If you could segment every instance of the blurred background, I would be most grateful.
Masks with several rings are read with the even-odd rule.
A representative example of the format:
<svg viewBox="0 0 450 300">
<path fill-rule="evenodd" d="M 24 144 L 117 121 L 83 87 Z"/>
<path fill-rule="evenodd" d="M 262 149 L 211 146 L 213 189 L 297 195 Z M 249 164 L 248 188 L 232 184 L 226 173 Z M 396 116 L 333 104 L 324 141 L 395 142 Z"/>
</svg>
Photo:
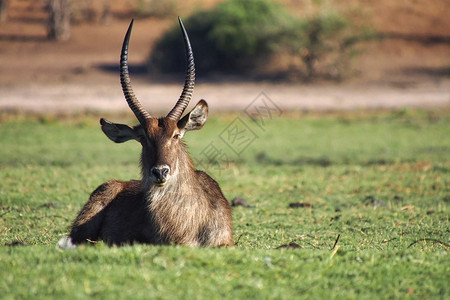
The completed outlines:
<svg viewBox="0 0 450 300">
<path fill-rule="evenodd" d="M 136 19 L 131 39 L 129 61 L 134 90 L 148 110 L 165 111 L 171 107 L 178 97 L 184 81 L 185 55 L 176 16 L 181 17 L 190 36 L 197 65 L 197 87 L 194 94 L 194 101 L 204 97 L 210 104 L 212 111 L 242 110 L 262 92 L 282 109 L 325 110 L 449 106 L 450 99 L 450 2 L 446 0 L 375 1 L 365 0 L 330 1 L 310 0 L 287 0 L 283 1 L 255 0 L 240 1 L 234 0 L 166 0 L 0 0 L 0 112 L 5 113 L 46 113 L 67 114 L 83 112 L 119 112 L 128 110 L 121 93 L 118 72 L 119 54 L 123 37 L 131 18 Z"/>
</svg>

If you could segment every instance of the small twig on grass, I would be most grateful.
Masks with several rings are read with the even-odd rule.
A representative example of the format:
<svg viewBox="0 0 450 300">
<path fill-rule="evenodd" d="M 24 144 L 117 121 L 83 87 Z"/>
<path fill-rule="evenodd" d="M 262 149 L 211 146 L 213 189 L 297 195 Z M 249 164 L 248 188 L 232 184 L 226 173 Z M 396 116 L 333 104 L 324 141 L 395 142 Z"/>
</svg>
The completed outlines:
<svg viewBox="0 0 450 300">
<path fill-rule="evenodd" d="M 330 250 L 334 250 L 336 247 L 340 238 L 340 234 L 338 234 L 338 235 L 333 246 Z"/>
<path fill-rule="evenodd" d="M 386 239 L 381 242 L 383 243 L 389 243 L 390 242 L 399 239 L 396 237 L 393 238 L 388 240 Z"/>
<path fill-rule="evenodd" d="M 424 242 L 428 241 L 440 244 L 448 248 L 450 248 L 450 244 L 446 243 L 436 239 L 428 238 L 424 238 L 417 240 L 410 244 L 407 248 L 409 248 L 416 244 L 420 242 Z"/>
<path fill-rule="evenodd" d="M 236 243 L 235 241 L 235 246 L 238 246 L 239 243 L 241 238 L 244 234 L 247 234 L 247 232 L 246 232 L 242 233 L 242 234 L 238 236 Z"/>
<path fill-rule="evenodd" d="M 337 252 L 340 247 L 340 245 L 337 245 L 340 238 L 340 234 L 339 233 L 332 248 L 331 249 L 331 254 L 330 258 L 333 258 L 334 256 Z"/>
<path fill-rule="evenodd" d="M 288 244 L 285 244 L 277 247 L 276 249 L 281 249 L 285 248 L 286 249 L 298 249 L 303 247 L 298 244 L 292 241 Z"/>
<path fill-rule="evenodd" d="M 10 247 L 24 246 L 26 244 L 22 241 L 16 240 L 14 241 L 13 241 L 9 243 L 5 244 L 5 246 Z"/>
</svg>

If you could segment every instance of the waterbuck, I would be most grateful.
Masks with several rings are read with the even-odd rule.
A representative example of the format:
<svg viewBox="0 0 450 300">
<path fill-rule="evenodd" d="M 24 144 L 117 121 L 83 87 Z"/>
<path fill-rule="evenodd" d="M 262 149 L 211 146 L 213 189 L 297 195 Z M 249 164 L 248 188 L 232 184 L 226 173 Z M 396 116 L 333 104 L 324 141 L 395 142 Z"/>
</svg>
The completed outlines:
<svg viewBox="0 0 450 300">
<path fill-rule="evenodd" d="M 127 181 L 112 180 L 102 184 L 93 192 L 73 223 L 68 237 L 62 238 L 58 244 L 60 248 L 70 248 L 85 242 L 102 240 L 111 245 L 120 245 L 137 243 L 162 244 L 177 244 L 195 246 L 233 246 L 233 239 L 230 206 L 217 183 L 206 173 L 194 169 L 193 163 L 181 138 L 188 131 L 201 129 L 207 119 L 208 105 L 203 99 L 185 116 L 181 117 L 192 96 L 195 78 L 195 70 L 193 54 L 188 36 L 180 18 L 179 22 L 183 36 L 187 55 L 187 68 L 185 84 L 180 98 L 166 117 L 156 118 L 151 116 L 142 106 L 136 97 L 131 87 L 127 61 L 129 41 L 133 23 L 131 22 L 123 42 L 120 63 L 120 74 L 122 89 L 127 102 L 140 124 L 133 127 L 127 125 L 112 123 L 102 118 L 100 122 L 102 130 L 108 138 L 117 143 L 135 139 L 142 144 L 141 162 L 142 179 Z"/>
</svg>

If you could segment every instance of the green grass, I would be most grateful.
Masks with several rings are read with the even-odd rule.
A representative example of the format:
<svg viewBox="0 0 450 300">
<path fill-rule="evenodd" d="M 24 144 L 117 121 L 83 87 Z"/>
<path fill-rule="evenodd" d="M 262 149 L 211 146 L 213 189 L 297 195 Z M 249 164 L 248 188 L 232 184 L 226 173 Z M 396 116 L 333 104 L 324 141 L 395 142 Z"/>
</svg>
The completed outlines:
<svg viewBox="0 0 450 300">
<path fill-rule="evenodd" d="M 233 207 L 233 217 L 236 247 L 227 249 L 199 249 L 183 247 L 138 245 L 131 247 L 84 246 L 72 251 L 59 251 L 55 246 L 60 237 L 68 232 L 68 227 L 93 189 L 106 180 L 139 178 L 139 144 L 132 142 L 116 145 L 105 137 L 94 119 L 88 116 L 82 121 L 74 120 L 33 119 L 28 121 L 14 118 L 0 122 L 0 299 L 83 298 L 90 296 L 112 299 L 184 298 L 209 299 L 247 299 L 337 298 L 341 299 L 406 298 L 444 299 L 449 297 L 450 260 L 448 256 L 449 245 L 450 159 L 450 115 L 448 109 L 434 111 L 406 110 L 394 112 L 361 112 L 330 114 L 286 114 L 279 118 L 267 119 L 261 128 L 242 115 L 221 115 L 212 117 L 201 131 L 187 134 L 186 140 L 193 157 L 218 180 L 227 198 L 242 197 L 251 207 Z M 225 144 L 232 143 L 228 128 L 238 118 L 257 136 L 238 156 Z M 205 149 L 212 145 L 222 153 L 212 158 Z M 295 249 L 276 249 L 292 242 L 300 246 Z M 301 203 L 304 207 L 290 208 L 290 203 Z"/>
</svg>

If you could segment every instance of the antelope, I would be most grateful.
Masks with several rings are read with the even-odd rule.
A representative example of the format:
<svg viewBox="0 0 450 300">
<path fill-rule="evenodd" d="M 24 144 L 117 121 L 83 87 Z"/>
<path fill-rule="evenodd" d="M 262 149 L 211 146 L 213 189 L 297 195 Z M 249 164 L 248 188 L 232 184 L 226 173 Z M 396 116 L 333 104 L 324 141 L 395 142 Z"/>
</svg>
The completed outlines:
<svg viewBox="0 0 450 300">
<path fill-rule="evenodd" d="M 192 110 L 181 118 L 192 97 L 195 79 L 195 67 L 193 54 L 188 35 L 180 18 L 178 18 L 182 33 L 187 57 L 187 68 L 185 82 L 181 95 L 173 108 L 165 117 L 155 118 L 144 109 L 133 92 L 128 69 L 128 47 L 134 20 L 130 23 L 123 42 L 120 61 L 120 76 L 122 89 L 128 105 L 140 123 L 133 127 L 100 119 L 101 129 L 108 138 L 117 143 L 133 140 L 140 142 L 142 146 L 141 161 L 141 180 L 122 181 L 112 180 L 105 182 L 92 192 L 88 201 L 81 210 L 71 226 L 69 236 L 62 238 L 58 244 L 59 248 L 72 248 L 82 243 L 102 240 L 109 245 L 123 245 L 136 243 L 159 244 L 173 244 L 204 247 L 233 246 L 233 238 L 230 204 L 224 196 L 217 182 L 204 172 L 195 169 L 182 139 L 186 131 L 201 129 L 207 118 L 208 106 L 205 100 L 200 100 Z"/>
</svg>

